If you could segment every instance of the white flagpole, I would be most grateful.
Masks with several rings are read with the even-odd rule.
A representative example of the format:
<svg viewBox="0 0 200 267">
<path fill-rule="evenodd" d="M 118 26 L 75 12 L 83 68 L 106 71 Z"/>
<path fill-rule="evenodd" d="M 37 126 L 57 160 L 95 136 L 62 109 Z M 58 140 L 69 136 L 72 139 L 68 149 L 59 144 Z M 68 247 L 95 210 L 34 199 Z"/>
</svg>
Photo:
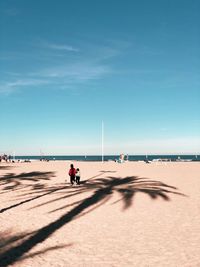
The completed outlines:
<svg viewBox="0 0 200 267">
<path fill-rule="evenodd" d="M 104 161 L 104 123 L 102 120 L 102 164 Z"/>
</svg>

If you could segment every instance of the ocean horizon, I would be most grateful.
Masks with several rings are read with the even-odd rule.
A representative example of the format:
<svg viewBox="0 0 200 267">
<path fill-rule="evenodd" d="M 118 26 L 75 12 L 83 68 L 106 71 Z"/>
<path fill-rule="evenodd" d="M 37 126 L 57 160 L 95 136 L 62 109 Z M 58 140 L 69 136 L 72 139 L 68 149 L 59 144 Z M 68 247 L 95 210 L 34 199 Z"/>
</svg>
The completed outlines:
<svg viewBox="0 0 200 267">
<path fill-rule="evenodd" d="M 35 156 L 27 155 L 25 156 L 15 156 L 16 161 L 17 160 L 19 159 L 24 160 L 40 160 L 44 159 L 49 160 L 53 160 L 60 161 L 58 160 L 77 161 L 102 161 L 102 156 L 100 155 L 49 155 L 39 155 Z M 179 160 L 183 160 L 200 161 L 200 155 L 183 155 L 177 154 L 175 155 L 128 155 L 128 160 L 131 161 L 141 161 L 148 160 L 150 161 L 156 159 L 167 159 L 173 161 Z M 104 155 L 103 160 L 106 161 L 114 161 L 119 159 L 119 155 Z M 125 155 L 125 160 L 127 160 L 127 155 Z"/>
</svg>

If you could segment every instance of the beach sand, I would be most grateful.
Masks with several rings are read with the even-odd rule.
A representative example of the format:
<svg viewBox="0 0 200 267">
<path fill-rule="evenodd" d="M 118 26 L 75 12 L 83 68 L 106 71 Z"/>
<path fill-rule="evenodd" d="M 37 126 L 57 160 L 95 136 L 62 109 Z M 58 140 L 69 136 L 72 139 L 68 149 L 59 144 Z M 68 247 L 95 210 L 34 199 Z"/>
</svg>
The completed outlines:
<svg viewBox="0 0 200 267">
<path fill-rule="evenodd" d="M 128 162 L 121 164 L 113 162 L 73 162 L 75 166 L 81 168 L 81 186 L 71 186 L 67 175 L 70 163 L 65 161 L 41 162 L 36 161 L 29 163 L 0 163 L 0 266 L 40 267 L 57 266 L 99 266 L 175 267 L 189 267 L 200 266 L 200 162 L 174 162 L 145 164 L 144 162 Z"/>
</svg>

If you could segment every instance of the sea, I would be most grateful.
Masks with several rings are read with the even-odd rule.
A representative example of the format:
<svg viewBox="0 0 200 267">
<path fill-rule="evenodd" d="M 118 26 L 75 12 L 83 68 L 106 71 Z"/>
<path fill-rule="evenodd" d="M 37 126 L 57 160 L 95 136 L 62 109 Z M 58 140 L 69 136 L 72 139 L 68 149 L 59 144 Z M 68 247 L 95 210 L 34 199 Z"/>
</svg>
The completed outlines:
<svg viewBox="0 0 200 267">
<path fill-rule="evenodd" d="M 61 161 L 59 160 L 66 161 L 89 161 L 87 162 L 93 161 L 91 162 L 98 161 L 102 161 L 102 156 L 100 155 L 90 155 L 86 156 L 82 155 L 75 155 L 77 156 L 69 155 L 62 156 L 54 155 L 43 155 L 41 156 L 15 156 L 16 160 L 20 159 L 21 160 L 45 160 L 54 161 L 52 160 Z M 164 160 L 177 161 L 200 161 L 200 155 L 128 155 L 128 160 L 131 161 L 143 161 L 147 160 L 150 161 L 160 159 Z M 115 161 L 119 159 L 119 155 L 105 155 L 103 158 L 104 161 Z M 127 160 L 127 155 L 125 155 L 125 160 Z"/>
</svg>

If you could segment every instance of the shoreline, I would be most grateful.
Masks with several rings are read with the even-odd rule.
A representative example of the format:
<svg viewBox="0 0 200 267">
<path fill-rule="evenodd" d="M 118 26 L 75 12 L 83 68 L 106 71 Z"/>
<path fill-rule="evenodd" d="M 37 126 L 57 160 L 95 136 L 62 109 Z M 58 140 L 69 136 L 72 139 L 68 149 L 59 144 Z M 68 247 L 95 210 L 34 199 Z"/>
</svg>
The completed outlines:
<svg viewBox="0 0 200 267">
<path fill-rule="evenodd" d="M 41 156 L 16 156 L 12 157 L 12 156 L 7 157 L 7 161 L 13 162 L 22 161 L 30 161 L 28 160 L 35 161 L 64 161 L 62 160 L 69 161 L 73 161 L 94 162 L 113 162 L 111 161 L 118 162 L 136 162 L 140 161 L 151 162 L 161 161 L 166 162 L 196 162 L 200 161 L 200 156 L 198 155 L 186 155 L 182 156 L 176 155 L 144 155 L 140 156 L 136 155 L 129 155 L 128 158 L 121 159 L 120 157 L 116 155 L 112 156 L 105 155 L 102 160 L 102 156 Z M 0 163 L 5 161 L 6 160 L 1 160 Z"/>
</svg>

